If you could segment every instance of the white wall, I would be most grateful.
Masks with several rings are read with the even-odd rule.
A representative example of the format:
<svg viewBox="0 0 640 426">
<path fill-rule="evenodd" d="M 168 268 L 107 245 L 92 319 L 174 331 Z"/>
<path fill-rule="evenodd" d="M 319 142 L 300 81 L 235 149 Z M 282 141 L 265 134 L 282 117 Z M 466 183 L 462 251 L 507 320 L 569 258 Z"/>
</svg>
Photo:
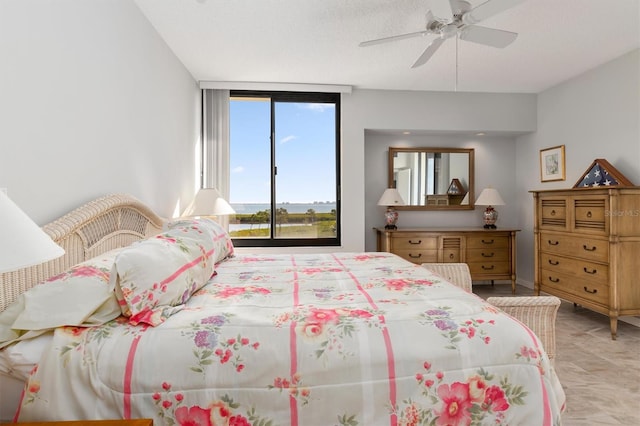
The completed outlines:
<svg viewBox="0 0 640 426">
<path fill-rule="evenodd" d="M 415 130 L 468 135 L 465 137 L 441 137 L 427 140 L 421 139 L 413 142 L 420 145 L 476 147 L 476 188 L 492 185 L 504 189 L 503 197 L 511 197 L 513 190 L 512 184 L 514 173 L 515 141 L 499 137 L 489 138 L 487 144 L 468 138 L 479 131 L 513 134 L 536 131 L 536 96 L 529 94 L 496 94 L 370 90 L 355 89 L 351 94 L 342 95 L 342 150 L 341 154 L 342 210 L 342 247 L 296 248 L 297 251 L 321 252 L 334 251 L 356 252 L 375 249 L 375 235 L 372 228 L 381 224 L 382 210 L 376 204 L 387 183 L 387 172 L 386 153 L 381 152 L 393 143 L 373 140 L 371 149 L 365 134 L 367 130 Z M 475 214 L 471 211 L 448 214 L 440 212 L 401 212 L 402 224 L 426 225 L 432 222 L 439 226 L 469 225 L 468 219 L 480 225 L 480 210 L 476 209 Z M 499 222 L 506 226 L 514 220 L 510 211 L 514 206 L 506 206 Z M 284 249 L 259 249 L 251 248 L 238 251 L 278 252 Z"/>
<path fill-rule="evenodd" d="M 171 216 L 181 197 L 193 196 L 197 163 L 194 158 L 199 137 L 200 95 L 196 82 L 131 0 L 22 0 L 0 2 L 0 187 L 6 187 L 11 198 L 39 224 L 44 224 L 91 199 L 108 193 L 123 192 L 136 196 L 162 215 Z"/>
<path fill-rule="evenodd" d="M 479 195 L 481 190 L 488 186 L 492 186 L 498 190 L 507 205 L 495 207 L 499 214 L 497 225 L 500 229 L 517 227 L 518 219 L 516 214 L 518 210 L 516 189 L 514 180 L 516 148 L 515 137 L 448 135 L 416 135 L 404 136 L 399 134 L 395 136 L 383 133 L 366 131 L 365 136 L 365 241 L 365 250 L 370 251 L 376 250 L 376 240 L 373 228 L 384 226 L 384 207 L 377 206 L 377 202 L 388 183 L 388 147 L 433 147 L 456 148 L 473 148 L 475 159 L 475 199 Z M 484 207 L 478 206 L 473 210 L 441 211 L 399 211 L 399 227 L 479 227 L 483 226 L 482 215 Z"/>
<path fill-rule="evenodd" d="M 131 0 L 25 0 L 0 2 L 0 187 L 8 187 L 10 197 L 41 225 L 91 199 L 107 193 L 122 192 L 133 194 L 161 214 L 169 217 L 189 200 L 197 183 L 197 148 L 199 143 L 200 95 L 196 83 Z M 639 103 L 638 94 L 640 68 L 637 51 L 540 94 L 490 94 L 356 90 L 342 98 L 342 200 L 344 252 L 374 248 L 372 227 L 380 225 L 381 212 L 376 203 L 386 184 L 385 146 L 401 143 L 476 147 L 476 189 L 498 184 L 506 203 L 498 224 L 520 227 L 518 260 L 519 276 L 532 281 L 532 205 L 530 188 L 570 187 L 594 158 L 605 157 L 636 183 L 640 183 Z M 554 184 L 539 183 L 538 149 L 561 144 L 567 146 L 567 181 Z M 479 210 L 448 213 L 401 212 L 404 224 L 451 226 L 478 222 Z M 404 141 L 365 140 L 366 129 L 448 131 L 452 136 L 432 136 Z M 508 137 L 493 137 L 477 140 L 469 137 L 477 131 L 520 134 L 514 147 Z"/>
<path fill-rule="evenodd" d="M 373 227 L 381 225 L 382 211 L 376 203 L 387 184 L 387 158 L 385 149 L 396 143 L 409 143 L 419 145 L 476 147 L 476 188 L 481 189 L 488 185 L 499 187 L 503 196 L 512 199 L 515 149 L 503 137 L 489 138 L 487 143 L 469 138 L 478 131 L 483 131 L 512 134 L 536 131 L 536 96 L 523 94 L 496 94 L 354 90 L 351 95 L 344 95 L 342 104 L 343 118 L 342 124 L 343 162 L 342 175 L 343 249 L 349 251 L 375 250 Z M 444 212 L 399 212 L 402 226 L 410 224 L 418 226 L 444 226 L 469 225 L 470 219 L 479 225 L 480 210 L 443 213 Z M 413 138 L 409 141 L 372 139 L 364 137 L 367 129 L 378 130 L 428 130 L 434 132 L 450 132 L 453 136 L 432 136 L 428 138 Z M 507 226 L 513 220 L 509 205 L 504 210 L 499 222 Z"/>
<path fill-rule="evenodd" d="M 528 191 L 538 189 L 572 188 L 595 159 L 604 158 L 636 185 L 640 185 L 640 50 L 636 50 L 621 57 L 539 94 L 538 99 L 538 132 L 518 137 L 516 152 L 516 174 L 518 203 L 521 207 L 519 214 L 519 225 L 522 229 L 518 236 L 518 277 L 526 286 L 533 282 L 533 197 Z M 541 183 L 539 172 L 539 150 L 565 144 L 566 162 L 566 181 Z"/>
</svg>

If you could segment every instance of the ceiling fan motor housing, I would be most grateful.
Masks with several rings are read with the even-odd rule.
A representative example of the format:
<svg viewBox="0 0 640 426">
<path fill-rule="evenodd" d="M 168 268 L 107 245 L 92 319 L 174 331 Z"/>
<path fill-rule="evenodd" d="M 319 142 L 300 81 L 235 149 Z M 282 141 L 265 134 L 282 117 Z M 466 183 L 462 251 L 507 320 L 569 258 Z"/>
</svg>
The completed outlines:
<svg viewBox="0 0 640 426">
<path fill-rule="evenodd" d="M 450 0 L 454 21 L 461 21 L 464 14 L 470 10 L 471 10 L 471 6 L 469 2 L 464 0 Z"/>
<path fill-rule="evenodd" d="M 446 25 L 441 29 L 441 37 L 447 39 L 453 37 L 457 35 L 459 29 L 457 24 L 456 26 L 455 22 L 450 24 Z"/>
<path fill-rule="evenodd" d="M 452 15 L 446 18 L 440 17 L 434 17 L 431 13 L 427 14 L 428 21 L 426 26 L 426 30 L 436 34 L 439 34 L 441 38 L 447 39 L 455 36 L 458 30 L 467 24 L 463 20 L 464 14 L 472 9 L 469 2 L 462 0 L 451 0 L 450 4 L 451 4 Z"/>
</svg>

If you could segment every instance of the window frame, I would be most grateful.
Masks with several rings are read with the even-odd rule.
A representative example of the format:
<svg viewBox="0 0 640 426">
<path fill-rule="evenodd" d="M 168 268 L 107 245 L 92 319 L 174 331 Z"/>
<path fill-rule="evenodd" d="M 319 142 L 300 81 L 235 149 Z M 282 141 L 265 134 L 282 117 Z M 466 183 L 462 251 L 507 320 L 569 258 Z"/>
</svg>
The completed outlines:
<svg viewBox="0 0 640 426">
<path fill-rule="evenodd" d="M 229 101 L 239 98 L 268 98 L 270 102 L 270 147 L 271 157 L 270 161 L 271 195 L 270 236 L 266 238 L 231 238 L 235 247 L 326 247 L 341 246 L 341 155 L 341 97 L 341 93 L 317 92 L 267 91 L 247 90 L 230 90 Z M 275 118 L 275 104 L 278 102 L 305 103 L 332 103 L 335 107 L 335 175 L 336 181 L 335 192 L 336 214 L 336 234 L 334 238 L 275 238 L 276 222 L 276 183 L 277 167 L 276 163 Z M 228 142 L 231 148 L 231 141 Z"/>
</svg>

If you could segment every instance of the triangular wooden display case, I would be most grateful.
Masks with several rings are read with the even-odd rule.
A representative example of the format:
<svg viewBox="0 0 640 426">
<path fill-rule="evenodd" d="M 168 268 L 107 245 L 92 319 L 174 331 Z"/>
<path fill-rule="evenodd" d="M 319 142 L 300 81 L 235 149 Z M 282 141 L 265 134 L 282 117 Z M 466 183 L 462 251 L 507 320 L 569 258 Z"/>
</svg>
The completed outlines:
<svg viewBox="0 0 640 426">
<path fill-rule="evenodd" d="M 628 179 L 605 159 L 595 159 L 582 176 L 576 183 L 573 188 L 584 188 L 610 186 L 634 186 Z"/>
<path fill-rule="evenodd" d="M 454 178 L 451 182 L 449 187 L 447 191 L 447 194 L 452 195 L 465 195 L 466 193 L 463 186 L 459 180 L 460 179 Z"/>
</svg>

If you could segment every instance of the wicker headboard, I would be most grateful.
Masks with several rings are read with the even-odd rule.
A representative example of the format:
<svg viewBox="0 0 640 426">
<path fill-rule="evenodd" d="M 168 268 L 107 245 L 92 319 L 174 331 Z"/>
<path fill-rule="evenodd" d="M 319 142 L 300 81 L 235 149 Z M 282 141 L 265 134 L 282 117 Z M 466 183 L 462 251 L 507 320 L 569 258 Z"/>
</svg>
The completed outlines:
<svg viewBox="0 0 640 426">
<path fill-rule="evenodd" d="M 65 254 L 60 258 L 38 265 L 11 272 L 0 274 L 0 311 L 2 311 L 21 294 L 38 283 L 65 271 L 72 266 L 113 249 L 122 247 L 161 232 L 164 220 L 149 208 L 136 199 L 128 195 L 117 194 L 106 196 L 87 203 L 41 228 L 58 244 L 65 250 Z"/>
</svg>

